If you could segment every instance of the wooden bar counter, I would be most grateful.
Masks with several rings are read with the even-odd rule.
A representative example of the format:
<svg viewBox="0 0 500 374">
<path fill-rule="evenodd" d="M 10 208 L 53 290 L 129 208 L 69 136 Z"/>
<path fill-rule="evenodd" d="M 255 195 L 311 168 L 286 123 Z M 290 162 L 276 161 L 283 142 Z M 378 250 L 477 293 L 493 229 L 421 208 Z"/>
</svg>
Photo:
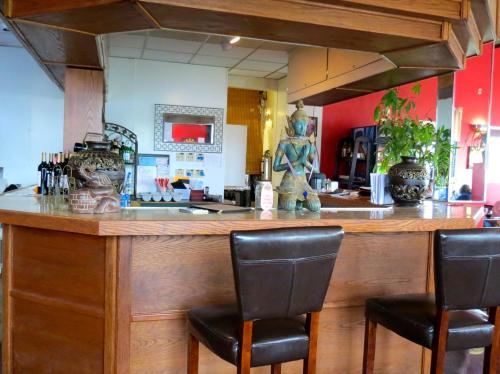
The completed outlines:
<svg viewBox="0 0 500 374">
<path fill-rule="evenodd" d="M 395 208 L 390 211 L 323 211 L 319 213 L 302 212 L 292 213 L 273 211 L 267 216 L 261 212 L 221 214 L 196 216 L 180 213 L 175 209 L 127 209 L 118 214 L 96 215 L 74 215 L 65 208 L 57 208 L 51 200 L 41 201 L 34 197 L 4 196 L 0 199 L 0 221 L 3 225 L 4 264 L 3 373 L 41 374 L 46 373 L 118 373 L 151 374 L 184 373 L 187 342 L 185 312 L 192 307 L 235 302 L 228 235 L 231 230 L 334 225 L 341 225 L 346 233 L 320 320 L 318 363 L 318 373 L 357 374 L 361 372 L 364 326 L 364 300 L 375 295 L 421 292 L 432 289 L 432 232 L 442 228 L 467 228 L 476 226 L 478 208 L 454 207 L 443 204 L 425 203 L 421 208 Z M 381 328 L 377 343 L 376 369 L 383 374 L 420 373 L 427 362 L 421 348 Z M 235 373 L 236 369 L 201 346 L 200 373 L 214 374 Z M 283 364 L 283 373 L 302 373 L 301 362 Z M 253 368 L 251 373 L 268 373 L 270 368 Z"/>
</svg>

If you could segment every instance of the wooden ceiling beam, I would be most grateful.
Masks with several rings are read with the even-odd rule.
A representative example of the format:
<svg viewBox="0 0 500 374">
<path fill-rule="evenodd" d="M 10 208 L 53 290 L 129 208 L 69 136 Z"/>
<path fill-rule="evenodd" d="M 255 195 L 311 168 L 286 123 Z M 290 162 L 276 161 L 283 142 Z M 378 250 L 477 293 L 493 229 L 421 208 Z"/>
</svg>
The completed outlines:
<svg viewBox="0 0 500 374">
<path fill-rule="evenodd" d="M 496 31 L 497 23 L 497 16 L 498 0 L 471 0 L 471 8 L 477 23 L 478 28 L 483 42 L 487 42 L 489 41 L 496 40 L 497 30 Z"/>
<path fill-rule="evenodd" d="M 423 17 L 431 17 L 436 19 L 455 20 L 459 20 L 464 19 L 466 14 L 469 0 L 421 0 L 417 1 L 413 0 L 304 0 L 313 3 L 319 3 L 337 5 L 344 5 L 356 7 L 362 9 L 381 10 L 399 14 L 416 15 Z"/>
<path fill-rule="evenodd" d="M 483 50 L 482 37 L 475 19 L 473 12 L 471 11 L 466 20 L 456 21 L 452 23 L 454 32 L 461 47 L 465 52 L 467 56 L 477 55 L 481 55 Z"/>
<path fill-rule="evenodd" d="M 13 18 L 31 16 L 40 14 L 58 12 L 75 9 L 118 3 L 123 2 L 123 0 L 4 0 L 4 13 L 6 17 Z"/>
<path fill-rule="evenodd" d="M 264 7 L 261 0 L 244 0 L 239 1 L 231 0 L 148 0 L 140 2 L 146 5 L 146 9 L 150 9 L 150 4 L 154 4 L 169 7 L 183 8 L 189 10 L 203 11 L 207 16 L 216 13 L 244 17 L 254 17 L 262 19 L 271 19 L 277 22 L 281 21 L 299 23 L 315 26 L 335 28 L 387 35 L 420 39 L 430 41 L 443 41 L 443 22 L 421 18 L 417 18 L 366 10 L 321 3 L 315 3 L 299 0 L 267 0 Z M 153 15 L 156 13 L 150 10 Z"/>
</svg>

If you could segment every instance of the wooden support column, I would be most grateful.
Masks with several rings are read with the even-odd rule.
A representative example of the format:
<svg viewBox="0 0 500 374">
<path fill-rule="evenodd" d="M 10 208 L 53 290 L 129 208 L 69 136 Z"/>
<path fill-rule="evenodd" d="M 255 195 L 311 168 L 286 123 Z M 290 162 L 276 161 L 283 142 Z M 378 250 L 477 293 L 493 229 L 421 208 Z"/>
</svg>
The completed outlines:
<svg viewBox="0 0 500 374">
<path fill-rule="evenodd" d="M 64 151 L 72 151 L 75 142 L 81 142 L 87 132 L 93 132 L 102 133 L 103 130 L 102 117 L 104 101 L 104 72 L 101 70 L 95 70 L 71 68 L 66 68 L 65 75 L 64 120 Z"/>
</svg>

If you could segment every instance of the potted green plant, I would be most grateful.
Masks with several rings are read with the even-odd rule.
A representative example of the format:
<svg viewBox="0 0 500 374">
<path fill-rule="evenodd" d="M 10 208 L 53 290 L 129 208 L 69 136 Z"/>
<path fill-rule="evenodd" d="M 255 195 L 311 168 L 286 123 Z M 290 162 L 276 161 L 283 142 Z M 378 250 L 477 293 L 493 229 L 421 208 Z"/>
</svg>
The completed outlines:
<svg viewBox="0 0 500 374">
<path fill-rule="evenodd" d="M 433 157 L 434 175 L 434 200 L 447 201 L 448 193 L 449 171 L 451 154 L 457 147 L 451 144 L 451 131 L 443 127 L 437 128 L 435 139 L 435 148 Z"/>
<path fill-rule="evenodd" d="M 375 121 L 379 123 L 379 133 L 381 138 L 385 139 L 376 168 L 379 173 L 388 173 L 389 181 L 389 190 L 395 202 L 402 205 L 415 205 L 420 203 L 423 199 L 429 184 L 429 176 L 428 165 L 432 164 L 434 156 L 435 135 L 436 131 L 433 123 L 429 121 L 422 121 L 414 114 L 415 104 L 413 98 L 401 98 L 398 88 L 388 90 L 382 98 L 375 110 L 374 117 Z M 416 84 L 411 91 L 417 96 L 420 92 L 420 84 Z"/>
</svg>

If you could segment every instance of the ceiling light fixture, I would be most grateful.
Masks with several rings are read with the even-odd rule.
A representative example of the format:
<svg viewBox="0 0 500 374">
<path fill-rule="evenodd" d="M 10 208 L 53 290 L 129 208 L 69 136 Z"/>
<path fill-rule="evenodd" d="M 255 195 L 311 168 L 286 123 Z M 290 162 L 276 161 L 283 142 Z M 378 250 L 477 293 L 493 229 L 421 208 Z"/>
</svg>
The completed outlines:
<svg viewBox="0 0 500 374">
<path fill-rule="evenodd" d="M 235 36 L 231 38 L 229 42 L 231 44 L 235 44 L 239 42 L 241 38 L 239 36 Z"/>
</svg>

